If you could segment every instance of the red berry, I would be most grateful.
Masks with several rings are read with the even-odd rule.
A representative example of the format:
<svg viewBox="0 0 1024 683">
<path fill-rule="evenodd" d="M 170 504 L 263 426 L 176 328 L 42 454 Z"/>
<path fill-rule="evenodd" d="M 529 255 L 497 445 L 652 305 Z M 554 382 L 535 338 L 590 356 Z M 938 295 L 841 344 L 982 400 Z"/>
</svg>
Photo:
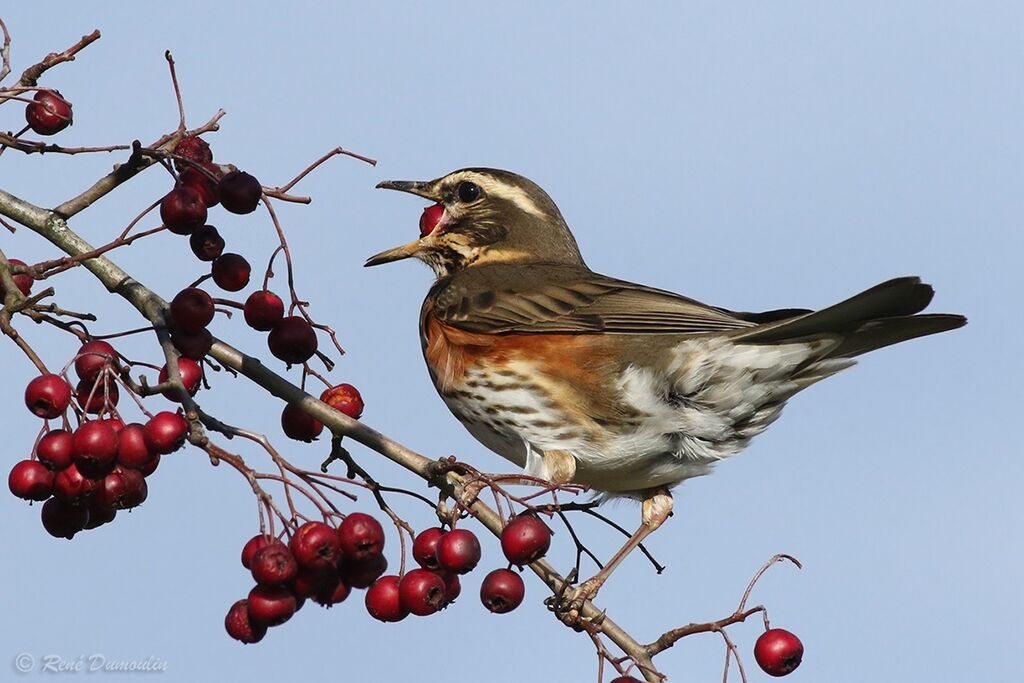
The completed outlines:
<svg viewBox="0 0 1024 683">
<path fill-rule="evenodd" d="M 454 602 L 461 593 L 461 583 L 458 575 L 445 572 L 439 573 L 445 584 L 445 595 L 444 606 L 447 606 Z"/>
<path fill-rule="evenodd" d="M 113 428 L 118 435 L 124 429 L 125 425 L 121 419 L 112 415 L 111 417 L 103 418 L 101 421 L 107 424 Z"/>
<path fill-rule="evenodd" d="M 241 563 L 247 569 L 251 569 L 253 556 L 261 549 L 270 545 L 275 545 L 286 548 L 285 544 L 273 536 L 260 534 L 253 537 L 244 545 L 241 556 Z"/>
<path fill-rule="evenodd" d="M 342 581 L 352 588 L 364 589 L 374 584 L 384 573 L 387 569 L 388 564 L 387 560 L 383 554 L 376 554 L 361 560 L 354 560 L 344 556 L 338 570 Z"/>
<path fill-rule="evenodd" d="M 88 520 L 83 528 L 86 530 L 93 529 L 111 522 L 115 519 L 117 510 L 107 506 L 98 501 L 98 497 L 93 497 L 88 504 Z"/>
<path fill-rule="evenodd" d="M 299 566 L 292 552 L 282 544 L 270 544 L 258 550 L 251 559 L 251 574 L 258 584 L 265 585 L 280 585 L 292 581 L 297 575 Z"/>
<path fill-rule="evenodd" d="M 338 533 L 341 549 L 345 557 L 358 561 L 365 560 L 371 556 L 381 554 L 384 546 L 385 538 L 383 528 L 377 519 L 365 513 L 354 512 L 345 517 L 338 529 Z"/>
<path fill-rule="evenodd" d="M 31 290 L 34 280 L 32 276 L 26 273 L 18 274 L 12 276 L 15 285 L 24 296 L 28 296 Z M 26 266 L 27 264 L 21 260 L 12 258 L 7 261 L 12 266 Z M 0 301 L 6 296 L 6 291 L 0 283 Z"/>
<path fill-rule="evenodd" d="M 243 171 L 233 171 L 228 173 L 220 180 L 218 189 L 222 204 L 227 211 L 238 214 L 245 214 L 253 212 L 257 207 L 262 196 L 262 187 L 256 178 Z"/>
<path fill-rule="evenodd" d="M 103 421 L 92 420 L 81 424 L 73 433 L 74 449 L 74 462 L 81 474 L 91 478 L 101 478 L 111 471 L 115 465 L 119 438 L 117 433 L 110 424 Z"/>
<path fill-rule="evenodd" d="M 224 290 L 233 292 L 239 291 L 248 285 L 252 268 L 244 257 L 236 253 L 229 252 L 221 255 L 213 261 L 211 271 L 214 282 Z"/>
<path fill-rule="evenodd" d="M 804 651 L 803 645 L 797 636 L 787 630 L 775 628 L 765 631 L 755 643 L 754 652 L 755 659 L 764 672 L 775 677 L 785 676 L 793 671 L 800 665 Z"/>
<path fill-rule="evenodd" d="M 275 293 L 265 290 L 259 290 L 251 294 L 246 301 L 244 307 L 244 318 L 247 324 L 252 328 L 259 331 L 270 331 L 284 316 L 284 303 Z"/>
<path fill-rule="evenodd" d="M 472 570 L 480 560 L 481 554 L 481 548 L 477 537 L 470 531 L 463 529 L 455 529 L 443 535 L 438 541 L 436 551 L 437 560 L 440 568 L 455 574 L 465 574 Z"/>
<path fill-rule="evenodd" d="M 198 259 L 202 261 L 212 261 L 222 254 L 225 246 L 225 242 L 215 227 L 210 225 L 205 225 L 193 231 L 189 239 L 190 248 Z"/>
<path fill-rule="evenodd" d="M 8 484 L 11 491 L 14 495 L 25 500 L 40 501 L 48 499 L 53 491 L 54 473 L 37 460 L 22 460 L 14 465 L 9 474 Z"/>
<path fill-rule="evenodd" d="M 525 593 L 524 582 L 518 573 L 508 569 L 497 569 L 488 574 L 481 585 L 480 594 L 481 601 L 488 610 L 494 613 L 502 614 L 513 610 L 522 603 Z"/>
<path fill-rule="evenodd" d="M 148 494 L 148 488 L 141 473 L 137 470 L 116 468 L 104 477 L 96 491 L 94 501 L 97 505 L 115 510 L 134 508 L 143 502 Z"/>
<path fill-rule="evenodd" d="M 63 130 L 72 124 L 72 105 L 55 90 L 38 90 L 33 98 L 34 101 L 27 106 L 25 113 L 26 120 L 32 130 L 39 135 L 53 135 Z"/>
<path fill-rule="evenodd" d="M 549 549 L 552 533 L 545 523 L 534 515 L 524 514 L 516 517 L 509 521 L 501 535 L 501 546 L 504 553 L 509 562 L 521 566 L 535 561 L 543 557 Z"/>
<path fill-rule="evenodd" d="M 117 462 L 123 467 L 140 470 L 145 469 L 158 455 L 151 451 L 145 439 L 145 431 L 144 426 L 138 423 L 132 423 L 125 426 L 118 434 Z"/>
<path fill-rule="evenodd" d="M 170 314 L 175 328 L 186 332 L 195 333 L 208 326 L 215 316 L 215 307 L 212 297 L 204 290 L 194 287 L 190 287 L 179 291 L 170 303 Z"/>
<path fill-rule="evenodd" d="M 40 462 L 52 470 L 59 471 L 71 464 L 73 457 L 74 450 L 72 433 L 62 430 L 51 430 L 42 437 L 38 444 L 36 454 Z"/>
<path fill-rule="evenodd" d="M 180 414 L 167 411 L 162 411 L 149 420 L 144 427 L 147 444 L 152 451 L 162 455 L 168 454 L 180 448 L 184 443 L 189 431 L 188 423 Z"/>
<path fill-rule="evenodd" d="M 289 438 L 305 442 L 312 442 L 323 430 L 323 424 L 303 411 L 297 404 L 287 404 L 284 409 L 281 418 L 281 425 L 284 432 Z"/>
<path fill-rule="evenodd" d="M 76 387 L 75 394 L 76 400 L 85 412 L 93 414 L 99 414 L 116 406 L 119 400 L 119 391 L 116 383 L 105 377 L 95 381 L 81 380 Z"/>
<path fill-rule="evenodd" d="M 311 598 L 324 591 L 332 590 L 335 585 L 339 580 L 338 574 L 332 573 L 325 574 L 321 572 L 315 572 L 304 569 L 300 567 L 295 577 L 289 584 L 291 590 L 299 599 Z"/>
<path fill-rule="evenodd" d="M 70 402 L 71 394 L 71 388 L 63 378 L 54 374 L 46 374 L 32 379 L 26 388 L 24 397 L 26 405 L 33 414 L 45 419 L 56 418 L 66 410 Z"/>
<path fill-rule="evenodd" d="M 171 340 L 175 347 L 182 356 L 195 360 L 200 360 L 209 352 L 213 342 L 213 338 L 210 332 L 205 328 L 196 333 L 189 333 L 179 330 L 173 330 L 171 334 Z"/>
<path fill-rule="evenodd" d="M 336 576 L 333 576 L 313 597 L 314 602 L 328 608 L 334 605 L 342 602 L 349 596 L 351 589 L 346 583 Z"/>
<path fill-rule="evenodd" d="M 320 400 L 353 419 L 358 419 L 362 414 L 364 407 L 364 403 L 358 390 L 350 384 L 343 383 L 327 389 L 321 394 Z"/>
<path fill-rule="evenodd" d="M 440 568 L 437 558 L 437 547 L 439 539 L 445 534 L 444 530 L 438 527 L 429 528 L 419 533 L 414 540 L 412 548 L 412 555 L 415 560 L 421 567 L 429 569 L 436 570 Z"/>
<path fill-rule="evenodd" d="M 265 625 L 255 624 L 249 619 L 248 601 L 244 599 L 238 601 L 232 605 L 225 618 L 225 628 L 229 636 L 234 639 L 246 644 L 251 644 L 259 642 L 265 636 L 267 629 Z"/>
<path fill-rule="evenodd" d="M 628 675 L 617 677 L 609 683 L 643 683 L 640 680 Z"/>
<path fill-rule="evenodd" d="M 208 143 L 199 136 L 185 136 L 177 144 L 173 152 L 177 156 L 198 163 L 209 163 L 213 161 L 213 154 Z M 186 168 L 191 168 L 191 166 L 175 161 L 176 166 L 182 166 Z"/>
<path fill-rule="evenodd" d="M 418 568 L 407 572 L 402 578 L 399 585 L 399 596 L 402 607 L 411 613 L 418 616 L 427 616 L 436 612 L 445 604 L 445 581 L 435 573 L 429 570 Z"/>
<path fill-rule="evenodd" d="M 219 204 L 219 196 L 217 186 L 217 182 L 211 178 L 203 171 L 195 167 L 190 166 L 181 171 L 178 181 L 181 186 L 190 188 L 197 192 L 206 207 L 210 208 Z"/>
<path fill-rule="evenodd" d="M 178 186 L 170 191 L 161 201 L 160 208 L 160 214 L 162 222 L 171 232 L 181 235 L 191 234 L 195 229 L 203 225 L 207 218 L 207 207 L 200 193 L 190 186 Z"/>
<path fill-rule="evenodd" d="M 42 523 L 46 531 L 54 537 L 70 539 L 87 525 L 89 517 L 89 507 L 84 505 L 69 505 L 56 498 L 51 498 L 42 505 L 41 514 Z"/>
<path fill-rule="evenodd" d="M 399 592 L 400 581 L 398 576 L 390 575 L 381 577 L 367 590 L 365 597 L 365 605 L 368 612 L 375 619 L 385 622 L 399 622 L 408 615 L 408 611 L 401 603 Z"/>
<path fill-rule="evenodd" d="M 203 376 L 202 367 L 195 361 L 186 357 L 179 357 L 177 360 L 178 367 L 184 387 L 189 395 L 194 395 L 199 390 Z M 166 363 L 160 371 L 158 378 L 158 382 L 162 384 L 168 381 L 169 375 Z M 181 402 L 175 390 L 168 389 L 163 392 L 164 397 L 172 401 Z"/>
<path fill-rule="evenodd" d="M 74 506 L 79 506 L 91 499 L 99 484 L 97 480 L 84 477 L 76 465 L 72 464 L 55 475 L 53 487 L 54 497 L 64 503 Z"/>
<path fill-rule="evenodd" d="M 299 316 L 288 316 L 279 321 L 270 332 L 268 339 L 268 345 L 272 354 L 279 359 L 290 364 L 303 363 L 313 356 L 318 347 L 318 340 L 315 332 L 310 324 L 303 318 Z"/>
<path fill-rule="evenodd" d="M 75 360 L 75 370 L 81 381 L 95 381 L 102 371 L 106 368 L 112 368 L 116 373 L 117 354 L 114 348 L 107 342 L 100 340 L 95 340 L 83 344 L 78 353 Z"/>
<path fill-rule="evenodd" d="M 425 208 L 420 218 L 419 224 L 420 234 L 422 238 L 434 231 L 439 223 L 444 213 L 444 206 L 441 204 L 436 204 Z"/>
<path fill-rule="evenodd" d="M 303 524 L 295 531 L 290 540 L 289 547 L 298 563 L 302 568 L 316 572 L 336 571 L 341 558 L 341 552 L 338 532 L 333 528 L 321 522 L 314 521 Z"/>
<path fill-rule="evenodd" d="M 287 588 L 283 586 L 270 586 L 258 585 L 250 591 L 248 598 L 248 611 L 250 620 L 254 623 L 266 626 L 276 626 L 284 623 L 294 614 L 298 606 L 295 595 Z"/>
</svg>

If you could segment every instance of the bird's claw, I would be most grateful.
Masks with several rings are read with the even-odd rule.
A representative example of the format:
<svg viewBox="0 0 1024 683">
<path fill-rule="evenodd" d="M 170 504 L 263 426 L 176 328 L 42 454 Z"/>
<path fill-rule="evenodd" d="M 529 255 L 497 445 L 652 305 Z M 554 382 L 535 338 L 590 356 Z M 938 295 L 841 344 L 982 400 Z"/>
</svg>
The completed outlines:
<svg viewBox="0 0 1024 683">
<path fill-rule="evenodd" d="M 603 612 L 593 617 L 587 618 L 583 616 L 583 608 L 585 603 L 595 597 L 601 586 L 601 582 L 592 578 L 573 588 L 569 588 L 570 584 L 566 584 L 559 593 L 547 599 L 545 603 L 558 619 L 578 632 L 600 626 L 604 619 L 605 613 Z"/>
</svg>

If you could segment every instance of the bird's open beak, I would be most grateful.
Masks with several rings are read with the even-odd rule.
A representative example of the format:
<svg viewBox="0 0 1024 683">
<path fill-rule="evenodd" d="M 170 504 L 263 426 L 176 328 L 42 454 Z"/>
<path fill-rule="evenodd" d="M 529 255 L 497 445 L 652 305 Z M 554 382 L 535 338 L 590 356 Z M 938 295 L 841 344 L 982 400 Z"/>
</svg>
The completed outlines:
<svg viewBox="0 0 1024 683">
<path fill-rule="evenodd" d="M 379 189 L 385 189 L 401 191 L 416 195 L 434 201 L 439 200 L 436 190 L 436 183 L 432 181 L 382 181 L 375 186 Z M 396 261 L 415 256 L 423 247 L 421 240 L 417 240 L 408 244 L 383 251 L 371 257 L 365 262 L 364 267 L 368 267 Z"/>
</svg>

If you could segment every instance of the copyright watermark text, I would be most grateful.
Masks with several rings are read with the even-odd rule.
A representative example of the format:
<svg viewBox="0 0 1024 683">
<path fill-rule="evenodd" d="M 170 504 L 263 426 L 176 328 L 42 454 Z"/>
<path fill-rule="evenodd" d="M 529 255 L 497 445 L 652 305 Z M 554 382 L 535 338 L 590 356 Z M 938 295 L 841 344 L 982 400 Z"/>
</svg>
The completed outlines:
<svg viewBox="0 0 1024 683">
<path fill-rule="evenodd" d="M 24 652 L 14 656 L 13 667 L 20 674 L 36 673 L 40 674 L 113 673 L 164 673 L 168 667 L 168 661 L 153 656 L 135 659 L 114 658 L 98 653 L 86 655 L 70 656 L 55 654 L 35 655 Z"/>
</svg>

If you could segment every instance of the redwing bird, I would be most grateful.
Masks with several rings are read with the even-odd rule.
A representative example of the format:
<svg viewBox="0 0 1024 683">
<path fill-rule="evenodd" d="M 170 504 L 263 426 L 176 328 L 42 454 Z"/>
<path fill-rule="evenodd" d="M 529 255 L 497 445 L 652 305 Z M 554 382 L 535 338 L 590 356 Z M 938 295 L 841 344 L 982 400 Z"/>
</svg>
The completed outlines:
<svg viewBox="0 0 1024 683">
<path fill-rule="evenodd" d="M 671 487 L 688 478 L 708 473 L 715 463 L 738 452 L 778 417 L 786 401 L 799 391 L 854 364 L 855 356 L 906 340 L 958 328 L 967 322 L 962 315 L 918 314 L 932 301 L 933 289 L 916 277 L 894 278 L 823 310 L 786 309 L 757 313 L 736 312 L 707 305 L 681 295 L 595 273 L 586 266 L 568 226 L 551 198 L 531 180 L 507 171 L 471 167 L 425 182 L 385 181 L 377 187 L 411 193 L 437 203 L 423 211 L 420 239 L 369 258 L 367 267 L 414 256 L 430 265 L 438 277 L 423 303 L 420 320 L 422 346 L 429 373 L 444 402 L 475 438 L 531 475 L 558 484 L 575 482 L 612 496 L 628 496 L 643 500 L 641 527 L 600 573 L 582 585 L 578 594 L 590 598 L 623 558 L 666 519 L 672 508 Z"/>
</svg>

